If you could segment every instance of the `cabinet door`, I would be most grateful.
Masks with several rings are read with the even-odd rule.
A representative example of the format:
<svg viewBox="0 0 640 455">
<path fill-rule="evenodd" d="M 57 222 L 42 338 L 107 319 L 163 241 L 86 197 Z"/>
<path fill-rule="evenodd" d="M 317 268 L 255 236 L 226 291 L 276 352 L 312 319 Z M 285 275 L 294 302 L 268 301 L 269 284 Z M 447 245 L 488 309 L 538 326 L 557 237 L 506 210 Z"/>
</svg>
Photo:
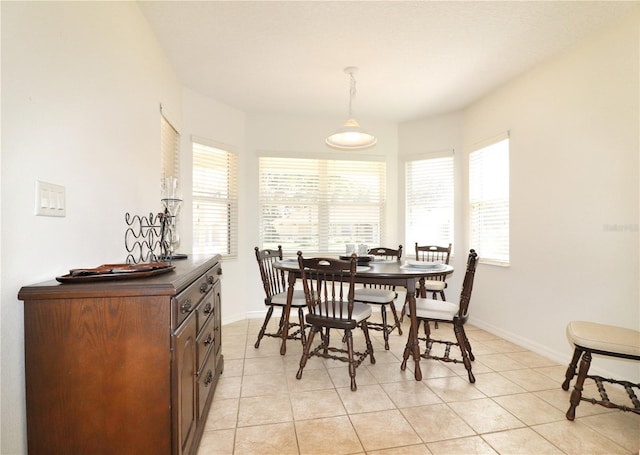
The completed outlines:
<svg viewBox="0 0 640 455">
<path fill-rule="evenodd" d="M 175 402 L 177 409 L 177 442 L 179 455 L 190 453 L 196 431 L 197 415 L 196 377 L 197 363 L 196 319 L 195 314 L 191 314 L 182 324 L 173 336 L 175 360 L 175 390 L 177 394 Z"/>
</svg>

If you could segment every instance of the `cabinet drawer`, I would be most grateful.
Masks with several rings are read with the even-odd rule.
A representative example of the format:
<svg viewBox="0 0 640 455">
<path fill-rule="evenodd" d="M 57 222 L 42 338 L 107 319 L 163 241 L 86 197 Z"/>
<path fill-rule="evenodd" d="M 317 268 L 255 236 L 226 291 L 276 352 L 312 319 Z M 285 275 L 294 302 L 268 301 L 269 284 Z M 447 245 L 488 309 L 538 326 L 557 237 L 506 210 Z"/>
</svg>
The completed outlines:
<svg viewBox="0 0 640 455">
<path fill-rule="evenodd" d="M 176 329 L 189 314 L 196 309 L 201 300 L 212 287 L 214 280 L 214 271 L 219 267 L 215 267 L 210 269 L 203 275 L 172 299 L 172 329 Z"/>
<path fill-rule="evenodd" d="M 198 395 L 198 418 L 201 418 L 204 410 L 215 386 L 214 382 L 216 379 L 216 357 L 213 352 L 209 352 L 209 354 L 199 376 L 197 381 Z"/>
<path fill-rule="evenodd" d="M 214 318 L 209 318 L 199 334 L 197 338 L 197 359 L 198 375 L 202 372 L 205 366 L 203 365 L 208 353 L 215 342 L 215 332 L 216 328 L 214 324 Z"/>
<path fill-rule="evenodd" d="M 211 289 L 201 302 L 196 308 L 197 316 L 197 330 L 199 334 L 201 333 L 204 328 L 208 323 L 214 313 L 214 293 Z"/>
</svg>

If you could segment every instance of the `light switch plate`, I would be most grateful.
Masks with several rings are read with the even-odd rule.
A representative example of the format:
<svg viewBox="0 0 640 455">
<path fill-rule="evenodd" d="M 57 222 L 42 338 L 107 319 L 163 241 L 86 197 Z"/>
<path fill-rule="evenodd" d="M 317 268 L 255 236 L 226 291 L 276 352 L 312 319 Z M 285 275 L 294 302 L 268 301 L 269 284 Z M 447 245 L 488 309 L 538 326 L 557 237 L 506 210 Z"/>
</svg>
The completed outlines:
<svg viewBox="0 0 640 455">
<path fill-rule="evenodd" d="M 36 181 L 35 186 L 35 215 L 44 216 L 65 217 L 66 215 L 65 187 L 47 182 Z"/>
</svg>

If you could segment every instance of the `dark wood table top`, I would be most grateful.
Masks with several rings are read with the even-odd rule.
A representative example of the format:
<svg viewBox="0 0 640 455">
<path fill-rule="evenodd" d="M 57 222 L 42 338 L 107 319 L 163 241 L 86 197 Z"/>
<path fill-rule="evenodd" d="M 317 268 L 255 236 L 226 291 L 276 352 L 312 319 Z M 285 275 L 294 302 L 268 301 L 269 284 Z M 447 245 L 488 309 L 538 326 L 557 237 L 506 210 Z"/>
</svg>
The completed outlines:
<svg viewBox="0 0 640 455">
<path fill-rule="evenodd" d="M 451 265 L 443 264 L 437 268 L 430 268 L 412 265 L 419 261 L 407 260 L 395 260 L 391 261 L 385 260 L 381 261 L 373 260 L 365 264 L 359 264 L 356 271 L 356 278 L 371 278 L 397 280 L 404 280 L 432 276 L 447 275 L 452 273 L 454 269 Z M 288 258 L 275 263 L 273 267 L 289 271 L 296 271 L 300 269 L 296 258 Z"/>
</svg>

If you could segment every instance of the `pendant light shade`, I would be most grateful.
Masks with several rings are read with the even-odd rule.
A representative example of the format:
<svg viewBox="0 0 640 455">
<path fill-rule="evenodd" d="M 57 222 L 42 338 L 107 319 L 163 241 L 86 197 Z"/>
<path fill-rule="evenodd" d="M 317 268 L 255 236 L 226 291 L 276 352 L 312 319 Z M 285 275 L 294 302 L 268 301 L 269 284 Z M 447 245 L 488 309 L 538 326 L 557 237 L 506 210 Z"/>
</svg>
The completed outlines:
<svg viewBox="0 0 640 455">
<path fill-rule="evenodd" d="M 359 123 L 354 117 L 352 111 L 352 107 L 353 99 L 356 95 L 356 91 L 354 74 L 358 69 L 354 67 L 346 67 L 344 72 L 350 75 L 350 79 L 349 116 L 348 120 L 335 132 L 326 139 L 326 144 L 334 148 L 340 149 L 355 150 L 367 148 L 375 145 L 377 141 L 376 137 L 362 130 Z"/>
<path fill-rule="evenodd" d="M 351 118 L 346 121 L 344 125 L 326 139 L 327 144 L 332 147 L 342 149 L 357 149 L 366 148 L 375 145 L 377 141 L 376 137 L 363 131 L 356 119 Z"/>
</svg>

